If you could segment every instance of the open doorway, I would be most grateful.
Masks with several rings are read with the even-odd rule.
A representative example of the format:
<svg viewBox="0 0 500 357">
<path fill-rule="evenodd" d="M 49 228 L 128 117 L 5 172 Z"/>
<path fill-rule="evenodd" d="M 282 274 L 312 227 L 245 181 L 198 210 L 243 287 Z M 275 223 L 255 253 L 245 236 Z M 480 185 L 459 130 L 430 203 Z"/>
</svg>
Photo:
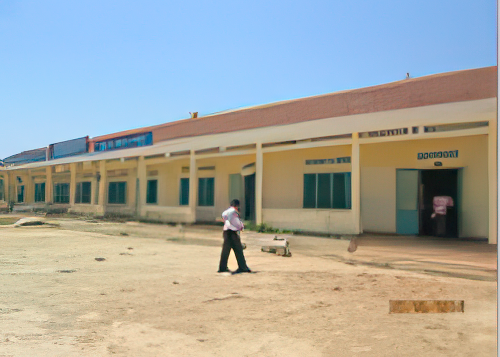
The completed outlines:
<svg viewBox="0 0 500 357">
<path fill-rule="evenodd" d="M 255 221 L 255 173 L 244 176 L 244 182 L 245 204 L 245 210 L 244 219 L 246 220 Z"/>
<path fill-rule="evenodd" d="M 429 170 L 420 170 L 419 205 L 420 216 L 419 225 L 419 234 L 421 235 L 457 238 L 458 234 L 458 169 L 433 169 Z M 433 204 L 433 199 L 437 196 L 446 196 L 451 197 L 454 205 L 446 207 L 446 215 L 431 218 L 434 211 Z"/>
</svg>

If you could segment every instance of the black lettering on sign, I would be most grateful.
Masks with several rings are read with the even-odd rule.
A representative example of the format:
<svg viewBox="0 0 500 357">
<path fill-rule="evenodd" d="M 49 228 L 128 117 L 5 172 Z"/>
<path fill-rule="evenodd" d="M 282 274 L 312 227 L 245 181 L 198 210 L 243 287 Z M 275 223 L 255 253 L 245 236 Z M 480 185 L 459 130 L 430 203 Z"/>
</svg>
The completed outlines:
<svg viewBox="0 0 500 357">
<path fill-rule="evenodd" d="M 417 159 L 420 160 L 430 159 L 441 158 L 458 158 L 458 154 L 459 150 L 452 150 L 448 151 L 440 151 L 436 152 L 418 153 L 417 155 Z"/>
<path fill-rule="evenodd" d="M 351 158 L 349 157 L 343 157 L 339 158 L 323 159 L 309 160 L 305 160 L 305 164 L 308 165 L 314 165 L 343 163 L 349 163 L 351 162 Z"/>
</svg>

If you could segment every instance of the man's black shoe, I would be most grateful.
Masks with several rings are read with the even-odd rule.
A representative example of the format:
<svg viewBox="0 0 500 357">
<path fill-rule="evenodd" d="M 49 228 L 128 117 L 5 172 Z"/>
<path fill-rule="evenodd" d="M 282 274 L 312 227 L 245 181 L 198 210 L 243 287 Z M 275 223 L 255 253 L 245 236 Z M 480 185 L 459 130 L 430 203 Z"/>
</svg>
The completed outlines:
<svg viewBox="0 0 500 357">
<path fill-rule="evenodd" d="M 221 273 L 230 272 L 230 270 L 228 269 L 224 269 L 226 270 L 219 270 L 216 272 Z"/>
<path fill-rule="evenodd" d="M 237 269 L 237 270 L 233 272 L 233 274 L 246 273 L 252 273 L 252 271 L 248 268 L 247 270 L 243 270 Z"/>
</svg>

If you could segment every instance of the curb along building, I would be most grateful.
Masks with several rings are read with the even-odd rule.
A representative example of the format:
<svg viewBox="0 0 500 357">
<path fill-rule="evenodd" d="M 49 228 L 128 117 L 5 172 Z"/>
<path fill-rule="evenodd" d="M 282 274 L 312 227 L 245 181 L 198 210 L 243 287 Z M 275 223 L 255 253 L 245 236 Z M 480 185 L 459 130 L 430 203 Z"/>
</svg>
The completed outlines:
<svg viewBox="0 0 500 357">
<path fill-rule="evenodd" d="M 15 202 L 15 209 L 62 209 L 77 213 L 126 215 L 168 222 L 215 222 L 233 197 L 241 200 L 243 218 L 277 228 L 336 234 L 358 234 L 362 231 L 434 236 L 433 197 L 449 196 L 453 202 L 446 214 L 446 236 L 463 238 L 485 238 L 496 245 L 497 213 L 497 67 L 488 67 L 409 79 L 387 84 L 223 112 L 99 137 L 88 140 L 88 153 L 0 168 L 0 201 Z"/>
</svg>

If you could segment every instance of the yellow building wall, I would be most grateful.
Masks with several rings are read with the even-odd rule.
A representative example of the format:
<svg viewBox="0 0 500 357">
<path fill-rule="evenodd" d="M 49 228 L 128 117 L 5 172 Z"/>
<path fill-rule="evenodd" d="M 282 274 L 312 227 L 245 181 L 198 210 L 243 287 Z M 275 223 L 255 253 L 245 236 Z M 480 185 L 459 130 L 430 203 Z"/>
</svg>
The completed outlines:
<svg viewBox="0 0 500 357">
<path fill-rule="evenodd" d="M 305 173 L 317 173 L 348 172 L 352 171 L 349 163 L 339 164 L 305 165 L 305 160 L 326 159 L 351 156 L 351 145 L 338 146 L 293 150 L 289 150 L 280 152 L 264 153 L 263 184 L 263 209 L 302 209 L 303 205 L 303 182 Z"/>
<path fill-rule="evenodd" d="M 477 135 L 476 136 L 434 139 L 429 139 L 369 144 L 362 144 L 360 148 L 361 176 L 361 213 L 363 230 L 368 231 L 389 232 L 396 233 L 396 169 L 441 169 L 462 168 L 463 176 L 461 198 L 459 210 L 459 236 L 464 237 L 478 237 L 483 238 L 488 236 L 488 166 L 487 135 Z M 459 150 L 458 158 L 445 158 L 418 160 L 418 153 L 429 152 Z M 443 162 L 441 167 L 434 166 L 435 161 Z"/>
<path fill-rule="evenodd" d="M 146 204 L 141 211 L 141 215 L 145 218 L 174 222 L 188 222 L 190 218 L 190 213 L 189 206 L 180 206 L 180 178 L 189 178 L 189 171 L 182 168 L 189 168 L 190 162 L 188 158 L 184 159 L 172 160 L 167 160 L 163 163 L 149 164 L 146 159 L 146 169 L 148 173 L 153 173 L 156 175 L 148 175 L 147 179 L 154 179 L 158 180 L 158 195 L 156 204 Z M 197 178 L 210 177 L 214 177 L 214 206 L 204 207 L 198 206 L 198 197 L 196 201 L 197 206 L 196 211 L 197 221 L 214 221 L 218 219 L 220 215 L 229 205 L 231 198 L 229 196 L 229 175 L 241 173 L 242 166 L 255 162 L 255 155 L 244 155 L 240 156 L 227 156 L 216 158 L 197 159 Z M 216 168 L 213 170 L 200 170 L 199 167 L 212 167 Z"/>
<path fill-rule="evenodd" d="M 107 179 L 106 190 L 105 209 L 105 213 L 109 214 L 126 215 L 136 215 L 136 190 L 137 168 L 129 169 L 126 176 L 108 176 Z M 109 184 L 112 182 L 126 182 L 126 204 L 108 204 Z"/>
<path fill-rule="evenodd" d="M 214 207 L 201 207 L 197 206 L 196 215 L 198 221 L 213 221 L 218 219 L 221 217 L 221 213 L 228 208 L 233 197 L 229 197 L 229 175 L 234 174 L 240 174 L 244 166 L 255 162 L 255 155 L 244 155 L 240 156 L 227 156 L 223 157 L 202 159 L 197 161 L 197 167 L 206 167 L 215 166 L 215 171 L 207 170 L 198 170 L 198 177 L 214 177 Z M 240 204 L 243 208 L 245 203 L 243 199 Z"/>
<path fill-rule="evenodd" d="M 350 157 L 352 153 L 350 145 L 326 147 L 290 150 L 279 152 L 265 153 L 263 167 L 263 222 L 275 228 L 292 229 L 315 232 L 342 234 L 352 234 L 355 230 L 354 213 L 349 209 L 303 209 L 303 181 L 305 173 L 320 173 L 351 172 L 351 163 L 333 164 L 306 165 L 306 160 L 323 159 L 330 159 L 342 157 Z"/>
</svg>

